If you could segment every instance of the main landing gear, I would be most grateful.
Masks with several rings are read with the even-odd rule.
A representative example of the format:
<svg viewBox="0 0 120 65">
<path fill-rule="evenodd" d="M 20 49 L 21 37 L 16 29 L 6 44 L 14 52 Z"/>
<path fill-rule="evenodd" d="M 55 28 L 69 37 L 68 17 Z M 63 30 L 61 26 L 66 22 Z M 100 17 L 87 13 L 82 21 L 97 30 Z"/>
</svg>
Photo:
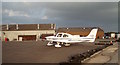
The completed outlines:
<svg viewBox="0 0 120 65">
<path fill-rule="evenodd" d="M 52 43 L 54 42 L 48 42 L 47 46 L 52 46 L 53 44 Z"/>
<path fill-rule="evenodd" d="M 54 46 L 56 47 L 59 48 L 61 47 L 60 42 L 56 42 L 58 43 Z M 53 42 L 48 42 L 47 46 L 53 46 L 54 45 Z"/>
<path fill-rule="evenodd" d="M 68 43 L 63 44 L 67 47 L 71 45 Z"/>
<path fill-rule="evenodd" d="M 69 43 L 57 42 L 56 41 L 55 47 L 57 48 L 61 48 L 62 47 L 61 44 L 65 46 L 66 47 L 70 46 L 70 44 Z M 47 46 L 53 46 L 54 45 L 53 42 L 48 42 Z"/>
</svg>

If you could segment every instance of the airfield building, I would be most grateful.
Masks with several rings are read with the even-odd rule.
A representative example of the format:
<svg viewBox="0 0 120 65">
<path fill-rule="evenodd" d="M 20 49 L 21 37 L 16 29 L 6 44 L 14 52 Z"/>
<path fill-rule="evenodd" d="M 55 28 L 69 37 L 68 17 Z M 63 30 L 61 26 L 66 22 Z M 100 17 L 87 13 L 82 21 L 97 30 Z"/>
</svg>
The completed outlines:
<svg viewBox="0 0 120 65">
<path fill-rule="evenodd" d="M 104 36 L 104 32 L 101 28 L 97 27 L 74 27 L 70 28 L 72 27 L 68 28 L 62 27 L 64 28 L 58 28 L 57 32 L 63 32 L 68 33 L 74 35 L 80 35 L 82 37 L 87 36 L 93 28 L 98 28 L 98 32 L 97 33 L 96 38 L 103 38 Z"/>
<path fill-rule="evenodd" d="M 34 40 L 39 40 L 40 39 L 42 34 L 46 34 L 51 35 L 55 34 L 55 30 L 56 26 L 55 24 L 12 24 L 10 25 L 2 25 L 2 41 L 5 41 L 6 39 L 10 41 L 17 40 L 15 41 L 19 41 Z"/>
<path fill-rule="evenodd" d="M 56 25 L 54 24 L 11 24 L 9 25 L 2 25 L 2 28 L 1 35 L 2 33 L 1 38 L 2 36 L 1 40 L 4 41 L 8 40 L 9 41 L 25 41 L 32 40 L 36 40 L 36 41 L 41 39 L 45 39 L 46 36 L 54 35 L 56 33 L 60 32 L 64 32 L 69 33 L 73 35 L 80 35 L 81 37 L 83 36 L 87 36 L 94 27 L 74 27 L 66 28 L 64 27 L 56 29 Z M 97 35 L 96 38 L 103 38 L 104 34 L 104 32 L 101 28 L 97 27 L 98 29 Z"/>
</svg>

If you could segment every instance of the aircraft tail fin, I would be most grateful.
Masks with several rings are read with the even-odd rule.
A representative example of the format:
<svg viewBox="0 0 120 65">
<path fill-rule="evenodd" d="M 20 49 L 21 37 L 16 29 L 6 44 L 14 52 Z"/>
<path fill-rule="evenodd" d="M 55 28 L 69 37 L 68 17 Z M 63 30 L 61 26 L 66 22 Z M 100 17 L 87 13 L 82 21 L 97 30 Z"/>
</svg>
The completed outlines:
<svg viewBox="0 0 120 65">
<path fill-rule="evenodd" d="M 98 29 L 92 29 L 88 36 L 86 37 L 91 38 L 92 38 L 91 41 L 92 42 L 94 42 L 97 34 Z"/>
</svg>

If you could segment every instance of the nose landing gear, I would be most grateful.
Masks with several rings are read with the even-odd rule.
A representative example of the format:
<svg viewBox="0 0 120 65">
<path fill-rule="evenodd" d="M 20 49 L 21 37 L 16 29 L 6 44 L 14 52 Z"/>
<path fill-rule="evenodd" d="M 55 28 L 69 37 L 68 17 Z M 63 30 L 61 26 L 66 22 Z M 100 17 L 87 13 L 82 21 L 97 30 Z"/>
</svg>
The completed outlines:
<svg viewBox="0 0 120 65">
<path fill-rule="evenodd" d="M 55 46 L 55 47 L 60 48 L 61 46 L 59 42 L 58 41 L 56 45 Z"/>
</svg>

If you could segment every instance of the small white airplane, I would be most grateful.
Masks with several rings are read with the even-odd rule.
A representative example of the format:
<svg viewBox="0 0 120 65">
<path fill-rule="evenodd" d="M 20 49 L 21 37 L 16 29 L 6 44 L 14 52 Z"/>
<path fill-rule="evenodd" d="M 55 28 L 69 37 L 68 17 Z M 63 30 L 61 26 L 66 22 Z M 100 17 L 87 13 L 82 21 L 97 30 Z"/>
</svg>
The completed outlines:
<svg viewBox="0 0 120 65">
<path fill-rule="evenodd" d="M 51 46 L 55 44 L 55 47 L 61 47 L 60 43 L 61 44 L 62 44 L 66 46 L 70 46 L 71 43 L 75 43 L 86 42 L 94 42 L 96 38 L 96 36 L 98 29 L 92 29 L 88 36 L 84 37 L 80 37 L 79 35 L 73 35 L 66 33 L 58 33 L 54 36 L 49 36 L 45 37 L 47 41 L 49 41 L 47 45 L 47 46 Z"/>
</svg>

